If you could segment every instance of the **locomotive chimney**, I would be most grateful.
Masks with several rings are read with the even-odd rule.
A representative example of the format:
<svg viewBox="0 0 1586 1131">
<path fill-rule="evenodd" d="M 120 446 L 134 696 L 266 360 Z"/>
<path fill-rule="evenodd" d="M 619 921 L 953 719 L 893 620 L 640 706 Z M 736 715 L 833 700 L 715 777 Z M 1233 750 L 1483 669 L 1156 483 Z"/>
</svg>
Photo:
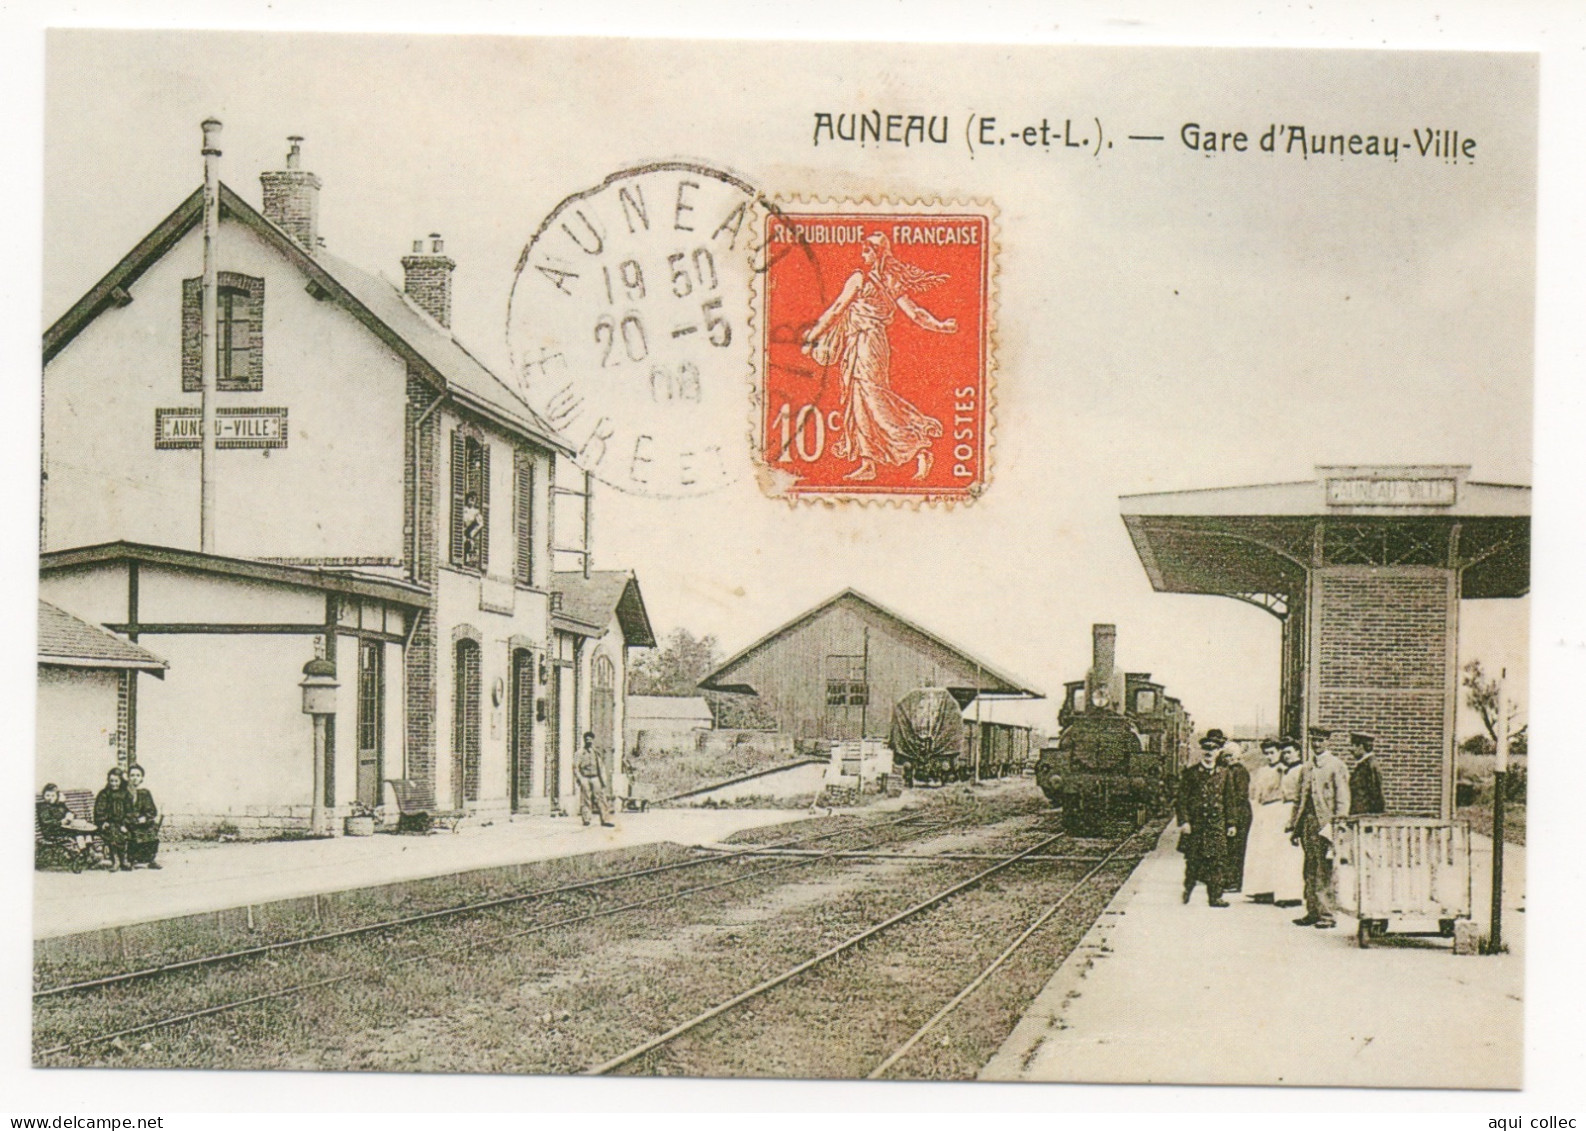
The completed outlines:
<svg viewBox="0 0 1586 1131">
<path fill-rule="evenodd" d="M 1109 681 L 1115 667 L 1116 626 L 1112 624 L 1094 624 L 1093 629 L 1093 669 L 1100 682 L 1105 683 Z"/>
</svg>

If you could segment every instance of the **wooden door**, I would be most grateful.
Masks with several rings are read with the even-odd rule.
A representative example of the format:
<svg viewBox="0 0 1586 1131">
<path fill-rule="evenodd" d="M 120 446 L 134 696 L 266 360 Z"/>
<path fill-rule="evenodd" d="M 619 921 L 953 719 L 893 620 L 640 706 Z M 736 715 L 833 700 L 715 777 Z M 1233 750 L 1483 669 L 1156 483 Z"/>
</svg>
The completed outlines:
<svg viewBox="0 0 1586 1131">
<path fill-rule="evenodd" d="M 517 812 L 524 808 L 532 792 L 533 708 L 535 667 L 532 654 L 528 650 L 520 649 L 513 653 L 509 765 L 509 792 L 511 812 Z"/>
<path fill-rule="evenodd" d="M 359 642 L 357 681 L 357 757 L 356 798 L 359 803 L 372 807 L 379 806 L 381 799 L 384 699 L 384 647 L 379 641 L 363 640 Z"/>
</svg>

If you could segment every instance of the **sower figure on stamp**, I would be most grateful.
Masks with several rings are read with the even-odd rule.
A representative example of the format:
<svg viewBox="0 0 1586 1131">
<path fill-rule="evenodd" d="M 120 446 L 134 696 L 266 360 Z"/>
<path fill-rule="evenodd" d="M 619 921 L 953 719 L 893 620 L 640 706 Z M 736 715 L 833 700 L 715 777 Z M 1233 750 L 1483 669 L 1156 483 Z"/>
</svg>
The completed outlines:
<svg viewBox="0 0 1586 1131">
<path fill-rule="evenodd" d="M 1185 770 L 1180 779 L 1176 811 L 1179 828 L 1179 849 L 1186 857 L 1182 901 L 1187 904 L 1197 883 L 1205 883 L 1209 907 L 1228 907 L 1221 896 L 1228 866 L 1228 843 L 1232 829 L 1228 815 L 1228 773 L 1217 765 L 1217 756 L 1225 741 L 1223 732 L 1213 729 L 1200 740 L 1201 761 Z"/>
<path fill-rule="evenodd" d="M 1238 755 L 1240 749 L 1237 743 L 1230 743 L 1224 746 L 1218 757 L 1218 764 L 1225 770 L 1227 777 L 1228 822 L 1230 828 L 1228 848 L 1228 870 L 1225 886 L 1226 891 L 1238 892 L 1244 889 L 1245 860 L 1253 816 L 1250 795 L 1251 777 Z"/>
<path fill-rule="evenodd" d="M 917 305 L 911 297 L 946 281 L 946 277 L 896 259 L 887 236 L 878 232 L 867 235 L 861 249 L 864 267 L 850 276 L 841 293 L 807 333 L 800 349 L 822 366 L 837 364 L 843 383 L 842 434 L 832 450 L 838 458 L 857 460 L 860 466 L 844 478 L 855 481 L 875 480 L 877 463 L 898 467 L 916 460 L 915 479 L 924 479 L 932 468 L 931 440 L 942 435 L 942 425 L 892 390 L 891 355 L 888 328 L 897 310 L 923 329 L 937 333 L 956 333 L 957 319 L 938 319 Z"/>
<path fill-rule="evenodd" d="M 578 781 L 580 792 L 580 816 L 586 827 L 590 822 L 591 813 L 598 814 L 602 826 L 612 827 L 610 798 L 610 789 L 604 766 L 594 745 L 595 737 L 594 732 L 586 732 L 583 737 L 582 747 L 579 754 Z"/>
<path fill-rule="evenodd" d="M 1374 756 L 1374 736 L 1364 733 L 1351 733 L 1350 738 L 1354 765 L 1349 777 L 1350 801 L 1350 815 L 1371 815 L 1386 813 L 1386 807 L 1381 775 Z"/>
<path fill-rule="evenodd" d="M 1294 921 L 1296 925 L 1327 929 L 1335 926 L 1335 898 L 1333 890 L 1333 869 L 1335 822 L 1349 813 L 1350 797 L 1348 773 L 1341 760 L 1330 751 L 1331 733 L 1326 727 L 1313 726 L 1309 733 L 1316 754 L 1302 768 L 1292 830 L 1304 853 L 1304 892 L 1306 915 Z"/>
</svg>

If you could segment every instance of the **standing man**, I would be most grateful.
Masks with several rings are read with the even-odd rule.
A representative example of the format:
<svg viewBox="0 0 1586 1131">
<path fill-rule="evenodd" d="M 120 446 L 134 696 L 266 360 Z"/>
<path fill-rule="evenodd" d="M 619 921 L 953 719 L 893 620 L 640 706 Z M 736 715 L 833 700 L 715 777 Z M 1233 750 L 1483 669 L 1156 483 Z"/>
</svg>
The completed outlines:
<svg viewBox="0 0 1586 1131">
<path fill-rule="evenodd" d="M 1371 815 L 1386 813 L 1386 807 L 1380 771 L 1374 759 L 1374 736 L 1366 733 L 1351 733 L 1350 739 L 1354 764 L 1349 777 L 1350 803 L 1350 815 Z"/>
<path fill-rule="evenodd" d="M 1182 900 L 1187 905 L 1197 883 L 1205 883 L 1209 906 L 1223 908 L 1229 906 L 1222 896 L 1228 865 L 1228 841 L 1236 830 L 1230 819 L 1227 806 L 1228 776 L 1225 770 L 1217 765 L 1217 757 L 1226 740 L 1221 730 L 1212 729 L 1200 741 L 1201 761 L 1185 770 L 1180 779 L 1176 810 L 1179 827 L 1179 850 L 1186 856 Z"/>
<path fill-rule="evenodd" d="M 1228 743 L 1220 752 L 1218 760 L 1226 775 L 1225 798 L 1227 817 L 1231 831 L 1228 835 L 1228 869 L 1225 887 L 1227 891 L 1238 892 L 1243 890 L 1246 852 L 1253 818 L 1251 799 L 1251 776 L 1239 757 L 1240 746 L 1236 743 Z"/>
<path fill-rule="evenodd" d="M 1347 771 L 1342 761 L 1331 752 L 1331 731 L 1326 727 L 1314 726 L 1308 731 L 1315 757 L 1302 768 L 1292 825 L 1294 838 L 1301 845 L 1304 858 L 1304 894 L 1306 915 L 1293 921 L 1297 925 L 1327 929 L 1336 926 L 1333 869 L 1335 822 L 1349 813 L 1350 791 Z"/>
<path fill-rule="evenodd" d="M 609 798 L 610 792 L 604 766 L 594 746 L 595 736 L 592 731 L 585 733 L 579 755 L 578 772 L 581 797 L 580 815 L 586 827 L 590 822 L 591 812 L 598 814 L 602 826 L 612 827 Z"/>
</svg>

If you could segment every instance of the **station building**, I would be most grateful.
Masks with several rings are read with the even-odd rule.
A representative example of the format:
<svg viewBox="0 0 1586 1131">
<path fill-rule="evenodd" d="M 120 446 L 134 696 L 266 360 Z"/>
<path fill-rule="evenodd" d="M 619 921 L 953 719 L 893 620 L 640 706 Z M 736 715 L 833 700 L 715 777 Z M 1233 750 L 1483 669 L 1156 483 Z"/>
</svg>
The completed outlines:
<svg viewBox="0 0 1586 1131">
<path fill-rule="evenodd" d="M 1298 735 L 1311 725 L 1373 734 L 1390 814 L 1450 818 L 1453 808 L 1455 725 L 1460 696 L 1459 613 L 1464 600 L 1517 598 L 1529 590 L 1530 488 L 1474 481 L 1464 465 L 1317 466 L 1315 479 L 1300 482 L 1124 496 L 1120 501 L 1125 524 L 1152 585 L 1157 591 L 1219 595 L 1253 603 L 1281 621 L 1281 730 Z"/>
<path fill-rule="evenodd" d="M 589 728 L 608 759 L 620 743 L 627 648 L 654 642 L 635 578 L 624 571 L 590 571 L 588 541 L 573 546 L 584 569 L 555 571 L 554 498 L 590 492 L 565 440 L 450 333 L 453 262 L 438 235 L 411 245 L 401 287 L 335 258 L 317 230 L 319 178 L 302 168 L 296 138 L 284 169 L 264 173 L 262 209 L 218 184 L 213 543 L 201 550 L 199 437 L 203 188 L 187 198 L 45 332 L 40 588 L 45 601 L 165 662 L 164 679 L 124 676 L 124 727 L 97 757 L 144 763 L 171 830 L 233 827 L 243 834 L 305 828 L 316 798 L 332 817 L 393 801 L 388 779 L 406 778 L 425 803 L 487 814 L 550 813 L 573 791 L 573 751 Z M 321 777 L 314 773 L 314 729 L 300 686 L 306 661 L 330 660 L 338 673 Z M 66 709 L 40 678 L 41 732 Z"/>
<path fill-rule="evenodd" d="M 756 695 L 782 731 L 807 749 L 818 749 L 829 742 L 864 738 L 886 740 L 890 734 L 893 708 L 905 695 L 922 688 L 945 688 L 963 710 L 979 699 L 1040 699 L 1043 694 L 851 588 L 846 589 L 776 629 L 724 662 L 698 684 L 701 690 Z M 1029 729 L 987 722 L 971 730 L 971 742 L 995 745 L 998 756 L 1022 760 L 1028 756 Z"/>
</svg>

